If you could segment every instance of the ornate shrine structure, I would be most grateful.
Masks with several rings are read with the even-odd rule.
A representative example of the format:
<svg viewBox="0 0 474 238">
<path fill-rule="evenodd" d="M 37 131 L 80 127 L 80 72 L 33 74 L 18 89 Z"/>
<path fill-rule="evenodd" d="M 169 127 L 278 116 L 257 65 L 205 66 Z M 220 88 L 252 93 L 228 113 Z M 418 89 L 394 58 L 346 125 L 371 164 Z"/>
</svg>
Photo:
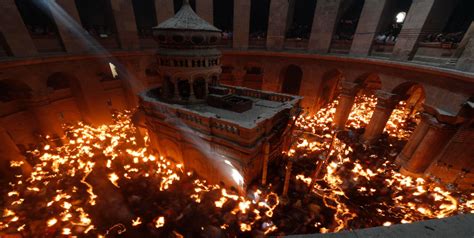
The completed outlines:
<svg viewBox="0 0 474 238">
<path fill-rule="evenodd" d="M 176 15 L 154 28 L 154 36 L 160 45 L 156 55 L 158 63 L 158 71 L 163 80 L 163 86 L 146 90 L 139 95 L 140 105 L 137 117 L 139 127 L 147 129 L 153 147 L 162 155 L 177 161 L 213 183 L 223 183 L 228 186 L 242 187 L 262 173 L 265 180 L 267 160 L 280 154 L 285 140 L 290 132 L 290 124 L 299 107 L 302 97 L 219 84 L 221 69 L 221 52 L 216 48 L 221 38 L 221 31 L 196 15 L 186 1 Z"/>
</svg>

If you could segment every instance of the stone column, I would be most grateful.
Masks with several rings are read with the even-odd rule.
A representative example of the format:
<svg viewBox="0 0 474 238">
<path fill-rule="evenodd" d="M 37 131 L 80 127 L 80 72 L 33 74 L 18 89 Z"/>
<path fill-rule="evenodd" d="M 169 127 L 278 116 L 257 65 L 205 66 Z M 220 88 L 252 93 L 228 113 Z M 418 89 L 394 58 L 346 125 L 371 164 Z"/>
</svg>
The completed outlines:
<svg viewBox="0 0 474 238">
<path fill-rule="evenodd" d="M 16 161 L 22 163 L 21 168 L 23 175 L 28 175 L 32 172 L 32 168 L 30 164 L 26 160 L 26 159 L 20 152 L 14 141 L 13 141 L 11 137 L 8 133 L 4 128 L 0 127 L 0 172 L 5 175 L 9 175 L 12 171 L 10 167 L 10 161 Z"/>
<path fill-rule="evenodd" d="M 155 4 L 155 8 L 157 20 L 158 25 L 159 24 L 170 18 L 174 15 L 174 8 L 173 1 L 171 0 L 154 0 Z"/>
<path fill-rule="evenodd" d="M 364 143 L 369 144 L 373 143 L 376 140 L 381 136 L 388 121 L 394 109 L 398 102 L 399 101 L 395 99 L 396 95 L 394 94 L 379 90 L 376 92 L 377 100 L 377 104 L 374 111 L 369 123 L 366 128 L 364 133 L 361 139 Z"/>
<path fill-rule="evenodd" d="M 350 51 L 350 55 L 364 56 L 368 56 L 371 50 L 376 34 L 380 31 L 381 23 L 381 18 L 386 17 L 383 13 L 388 7 L 388 2 L 391 0 L 365 0 L 365 1 L 357 27 L 353 40 Z"/>
<path fill-rule="evenodd" d="M 289 2 L 288 0 L 272 0 L 270 3 L 269 18 L 266 43 L 267 49 L 275 50 L 279 50 L 283 49 L 285 39 L 287 19 L 288 16 Z"/>
<path fill-rule="evenodd" d="M 400 60 L 402 61 L 411 60 L 414 56 L 416 52 L 418 43 L 428 34 L 440 32 L 446 24 L 457 1 L 429 0 L 414 0 L 407 15 L 401 31 L 396 41 L 392 55 L 392 60 Z"/>
<path fill-rule="evenodd" d="M 197 0 L 196 5 L 196 10 L 198 15 L 209 23 L 212 24 L 213 24 L 213 0 Z"/>
<path fill-rule="evenodd" d="M 190 95 L 189 100 L 191 101 L 195 101 L 196 99 L 194 89 L 194 79 L 193 81 L 192 79 L 188 81 L 190 85 Z"/>
<path fill-rule="evenodd" d="M 78 36 L 79 34 L 83 34 L 84 29 L 82 27 L 79 14 L 74 0 L 56 0 L 51 2 L 50 7 L 51 12 L 57 27 L 60 36 L 66 52 L 71 53 L 82 53 L 86 51 L 87 46 L 88 42 L 82 42 L 83 38 Z"/>
<path fill-rule="evenodd" d="M 268 166 L 270 150 L 270 144 L 268 141 L 264 143 L 263 148 L 263 162 L 262 179 L 261 184 L 264 185 L 266 184 L 267 178 Z"/>
<path fill-rule="evenodd" d="M 454 57 L 459 58 L 456 65 L 456 69 L 463 71 L 474 72 L 474 22 L 473 22 L 468 30 L 465 34 L 465 35 L 454 55 Z"/>
<path fill-rule="evenodd" d="M 238 0 L 234 2 L 234 9 L 233 32 L 233 48 L 238 49 L 244 49 L 244 50 L 248 48 L 249 36 L 250 15 L 251 9 L 251 0 Z"/>
<path fill-rule="evenodd" d="M 14 0 L 2 0 L 0 3 L 0 9 L 2 9 L 2 13 L 0 15 L 0 31 L 3 35 L 8 46 L 12 53 L 16 57 L 25 57 L 34 56 L 38 54 L 37 50 L 31 37 L 29 33 L 15 4 Z"/>
<path fill-rule="evenodd" d="M 412 176 L 421 176 L 430 165 L 436 158 L 439 153 L 440 153 L 454 133 L 455 129 L 453 126 L 440 122 L 432 115 L 425 113 L 422 116 L 422 120 L 415 131 L 415 132 L 410 138 L 409 142 L 407 143 L 397 159 L 397 161 L 402 163 L 401 173 Z M 403 161 L 407 161 L 404 164 Z"/>
<path fill-rule="evenodd" d="M 472 22 L 471 22 L 470 26 L 466 32 L 465 33 L 455 52 L 453 54 L 452 58 L 456 59 L 456 60 L 462 56 L 464 50 L 467 46 L 470 40 L 470 39 L 474 37 L 474 21 Z"/>
<path fill-rule="evenodd" d="M 328 53 L 330 48 L 331 43 L 337 24 L 338 17 L 341 6 L 342 0 L 318 0 L 316 7 L 309 43 L 308 47 L 310 51 L 314 51 L 318 53 Z"/>
<path fill-rule="evenodd" d="M 333 124 L 337 130 L 343 130 L 349 116 L 355 100 L 355 97 L 359 89 L 359 85 L 355 83 L 344 81 L 341 82 L 342 90 L 338 100 L 339 102 L 337 107 Z"/>
<path fill-rule="evenodd" d="M 121 49 L 130 50 L 140 49 L 140 43 L 138 38 L 138 34 L 136 22 L 133 7 L 132 0 L 111 0 L 111 5 L 119 40 Z"/>
<path fill-rule="evenodd" d="M 467 185 L 463 180 L 465 180 L 464 174 L 474 171 L 474 148 L 474 141 L 471 139 L 474 138 L 474 120 L 471 114 L 471 118 L 466 120 L 457 131 L 437 158 L 426 171 L 425 174 L 441 179 L 445 183 L 455 183 Z"/>
</svg>

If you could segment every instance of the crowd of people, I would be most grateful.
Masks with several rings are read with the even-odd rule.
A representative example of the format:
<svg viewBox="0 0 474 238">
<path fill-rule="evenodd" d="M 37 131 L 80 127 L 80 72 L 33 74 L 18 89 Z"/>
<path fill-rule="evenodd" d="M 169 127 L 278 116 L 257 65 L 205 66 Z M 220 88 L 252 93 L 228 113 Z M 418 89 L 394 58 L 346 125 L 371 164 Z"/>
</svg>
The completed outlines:
<svg viewBox="0 0 474 238">
<path fill-rule="evenodd" d="M 389 28 L 388 30 L 376 36 L 375 41 L 376 43 L 381 44 L 395 44 L 396 41 L 401 30 L 402 25 L 399 23 L 393 23 Z"/>
<path fill-rule="evenodd" d="M 447 43 L 451 43 L 455 44 L 461 42 L 462 38 L 463 38 L 464 32 L 454 32 L 452 33 L 434 33 L 430 34 L 425 37 L 424 42 L 434 42 Z"/>
</svg>

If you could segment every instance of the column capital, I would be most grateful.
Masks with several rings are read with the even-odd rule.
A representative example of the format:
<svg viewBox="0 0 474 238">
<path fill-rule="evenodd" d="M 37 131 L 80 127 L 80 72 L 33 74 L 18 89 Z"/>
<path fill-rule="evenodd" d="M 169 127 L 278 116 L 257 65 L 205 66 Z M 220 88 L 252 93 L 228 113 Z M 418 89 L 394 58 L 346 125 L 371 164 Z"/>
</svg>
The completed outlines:
<svg viewBox="0 0 474 238">
<path fill-rule="evenodd" d="M 400 100 L 399 95 L 388 92 L 382 90 L 377 90 L 375 93 L 376 98 L 377 96 L 377 103 L 376 107 L 379 108 L 384 109 L 388 109 L 392 110 L 399 102 Z"/>
<path fill-rule="evenodd" d="M 431 128 L 432 128 L 436 130 L 455 130 L 456 127 L 457 126 L 453 125 L 439 121 L 435 116 L 425 112 L 421 114 L 421 118 L 422 122 L 426 123 Z"/>
<path fill-rule="evenodd" d="M 340 83 L 341 89 L 342 87 L 341 92 L 340 94 L 344 96 L 355 96 L 359 90 L 360 88 L 360 84 L 355 83 L 347 81 L 341 81 Z"/>
</svg>

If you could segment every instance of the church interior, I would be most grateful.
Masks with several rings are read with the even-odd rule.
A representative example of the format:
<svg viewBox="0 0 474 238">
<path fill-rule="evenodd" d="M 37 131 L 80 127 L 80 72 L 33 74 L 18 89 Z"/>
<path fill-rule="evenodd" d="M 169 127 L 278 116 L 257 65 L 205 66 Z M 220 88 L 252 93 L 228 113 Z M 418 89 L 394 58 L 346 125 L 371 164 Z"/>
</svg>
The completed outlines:
<svg viewBox="0 0 474 238">
<path fill-rule="evenodd" d="M 474 77 L 474 1 L 467 0 L 0 0 L 0 238 L 53 237 L 203 237 L 207 238 L 284 236 L 353 238 L 360 237 L 474 237 Z"/>
</svg>

